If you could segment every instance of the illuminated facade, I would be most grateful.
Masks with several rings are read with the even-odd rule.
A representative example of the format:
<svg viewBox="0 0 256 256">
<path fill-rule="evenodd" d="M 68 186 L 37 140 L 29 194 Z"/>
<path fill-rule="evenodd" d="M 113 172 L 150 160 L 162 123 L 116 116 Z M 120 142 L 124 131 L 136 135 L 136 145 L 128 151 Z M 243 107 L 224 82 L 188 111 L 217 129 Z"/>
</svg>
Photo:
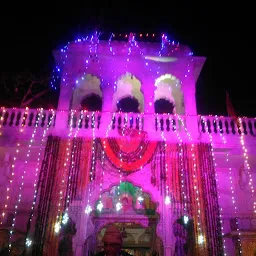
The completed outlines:
<svg viewBox="0 0 256 256">
<path fill-rule="evenodd" d="M 73 241 L 69 248 L 77 256 L 90 254 L 102 250 L 102 238 L 106 225 L 114 222 L 123 233 L 124 241 L 123 248 L 133 255 L 166 255 L 254 255 L 256 246 L 256 199 L 254 191 L 256 163 L 255 152 L 256 119 L 244 118 L 234 119 L 222 116 L 197 116 L 195 94 L 197 80 L 206 57 L 194 56 L 189 48 L 170 41 L 163 35 L 161 43 L 138 42 L 131 33 L 125 41 L 115 40 L 114 36 L 108 41 L 100 40 L 96 34 L 90 38 L 80 38 L 54 53 L 61 83 L 58 110 L 28 109 L 1 109 L 0 134 L 0 159 L 1 177 L 0 182 L 1 236 L 5 237 L 11 251 L 18 250 L 21 255 L 25 246 L 27 255 L 56 255 L 61 241 Z"/>
</svg>

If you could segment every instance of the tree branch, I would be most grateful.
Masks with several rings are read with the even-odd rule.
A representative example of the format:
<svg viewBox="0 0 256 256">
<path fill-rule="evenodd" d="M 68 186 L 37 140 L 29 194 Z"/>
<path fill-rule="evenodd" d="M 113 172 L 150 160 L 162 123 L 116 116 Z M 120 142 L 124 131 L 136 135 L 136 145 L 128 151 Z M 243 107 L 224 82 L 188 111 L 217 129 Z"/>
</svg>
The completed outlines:
<svg viewBox="0 0 256 256">
<path fill-rule="evenodd" d="M 20 108 L 23 108 L 27 106 L 36 99 L 40 97 L 49 91 L 51 90 L 48 88 L 46 89 L 45 90 L 38 93 L 28 100 L 26 101 L 21 103 Z"/>
<path fill-rule="evenodd" d="M 22 106 L 23 104 L 24 106 L 24 102 L 29 94 L 31 93 L 32 88 L 34 84 L 34 80 L 33 82 L 32 80 L 29 86 L 29 88 L 26 93 L 23 97 L 20 105 Z"/>
</svg>

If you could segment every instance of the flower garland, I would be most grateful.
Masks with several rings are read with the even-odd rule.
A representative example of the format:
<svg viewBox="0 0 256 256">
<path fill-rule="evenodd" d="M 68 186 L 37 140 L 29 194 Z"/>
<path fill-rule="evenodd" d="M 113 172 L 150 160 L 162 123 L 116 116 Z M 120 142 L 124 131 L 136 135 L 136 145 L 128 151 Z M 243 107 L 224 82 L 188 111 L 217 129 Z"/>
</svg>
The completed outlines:
<svg viewBox="0 0 256 256">
<path fill-rule="evenodd" d="M 140 136 L 135 136 L 131 138 L 124 137 L 123 140 L 115 138 L 101 138 L 101 144 L 105 146 L 105 151 L 106 155 L 111 162 L 116 168 L 120 168 L 124 171 L 128 172 L 132 172 L 140 169 L 144 166 L 150 161 L 154 154 L 157 148 L 158 142 L 150 141 L 146 139 L 146 136 L 138 137 Z M 122 162 L 119 156 L 121 152 L 122 158 Z"/>
</svg>

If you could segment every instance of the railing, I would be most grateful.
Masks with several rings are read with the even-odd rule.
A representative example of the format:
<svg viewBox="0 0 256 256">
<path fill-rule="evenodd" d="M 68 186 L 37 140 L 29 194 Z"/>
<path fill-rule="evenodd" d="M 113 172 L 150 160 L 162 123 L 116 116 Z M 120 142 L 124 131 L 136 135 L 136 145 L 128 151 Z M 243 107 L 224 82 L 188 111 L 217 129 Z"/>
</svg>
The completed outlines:
<svg viewBox="0 0 256 256">
<path fill-rule="evenodd" d="M 9 109 L 1 108 L 0 111 L 0 124 L 2 128 L 11 128 L 15 127 L 19 128 L 24 127 L 34 127 L 38 119 L 38 126 L 43 128 L 44 127 L 48 125 L 51 126 L 55 126 L 55 119 L 54 117 L 52 121 L 53 113 L 53 112 L 49 110 L 44 110 L 42 111 L 42 115 L 40 115 L 41 110 L 35 109 Z"/>
<path fill-rule="evenodd" d="M 100 129 L 102 121 L 102 119 L 105 119 L 111 127 L 112 130 L 118 130 L 124 127 L 136 129 L 142 131 L 168 131 L 166 132 L 175 131 L 183 132 L 186 121 L 183 116 L 171 115 L 165 114 L 167 115 L 150 115 L 131 113 L 108 113 L 94 112 L 96 113 L 88 112 L 83 114 L 76 112 L 70 112 L 68 118 L 68 126 L 71 125 L 72 120 L 72 128 L 78 128 L 76 127 L 87 129 L 93 128 Z"/>
<path fill-rule="evenodd" d="M 205 117 L 201 117 L 200 120 L 200 124 L 199 128 L 201 132 L 205 133 L 208 131 L 211 133 L 216 134 L 220 133 L 229 135 L 240 135 L 243 131 L 245 136 L 246 135 L 256 136 L 256 118 L 241 118 L 241 123 L 237 120 L 232 119 L 234 118 L 225 117 L 221 117 L 207 116 Z M 240 130 L 239 128 L 240 125 Z"/>
<path fill-rule="evenodd" d="M 256 137 L 256 118 L 241 118 L 241 127 L 239 130 L 239 124 L 231 118 L 222 116 L 218 117 L 212 116 L 184 116 L 164 114 L 149 114 L 127 113 L 93 112 L 67 111 L 55 111 L 55 115 L 52 120 L 53 111 L 49 110 L 43 110 L 38 122 L 38 126 L 42 128 L 46 127 L 48 125 L 56 130 L 68 130 L 71 124 L 73 128 L 78 128 L 82 131 L 84 131 L 93 129 L 104 132 L 108 126 L 111 131 L 117 131 L 124 127 L 135 129 L 139 131 L 143 131 L 154 134 L 162 130 L 167 136 L 175 132 L 184 133 L 188 131 L 195 135 L 196 134 L 203 136 L 209 132 L 213 135 L 222 134 L 233 136 L 239 136 L 242 130 L 246 137 Z M 10 109 L 0 108 L 0 129 L 9 129 L 25 127 L 34 127 L 41 111 L 40 109 Z"/>
</svg>

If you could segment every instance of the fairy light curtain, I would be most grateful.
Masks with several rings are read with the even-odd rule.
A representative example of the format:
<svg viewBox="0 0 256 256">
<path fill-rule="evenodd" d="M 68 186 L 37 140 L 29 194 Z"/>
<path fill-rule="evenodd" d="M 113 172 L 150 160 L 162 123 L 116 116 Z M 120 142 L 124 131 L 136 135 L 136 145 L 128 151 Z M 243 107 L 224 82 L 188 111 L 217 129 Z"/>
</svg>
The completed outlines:
<svg viewBox="0 0 256 256">
<path fill-rule="evenodd" d="M 190 250 L 194 250 L 195 255 L 223 255 L 223 246 L 222 235 L 219 217 L 219 209 L 214 165 L 211 151 L 212 149 L 210 144 L 206 143 L 201 143 L 195 144 L 194 151 L 196 162 L 196 176 L 198 188 L 195 190 L 193 180 L 193 164 L 194 164 L 191 153 L 192 144 L 168 144 L 165 151 L 163 148 L 163 143 L 160 143 L 157 152 L 151 162 L 151 176 L 152 184 L 157 187 L 164 194 L 166 184 L 170 189 L 170 193 L 172 196 L 172 200 L 171 204 L 172 212 L 179 216 L 189 216 L 189 218 L 193 219 L 193 233 L 195 242 L 200 235 L 202 243 L 193 243 L 196 245 Z M 166 162 L 168 163 L 168 167 L 167 174 L 163 174 L 162 170 Z M 182 179 L 180 173 L 183 167 L 183 176 Z M 200 224 L 198 222 L 198 218 L 195 216 L 200 215 Z M 200 212 L 197 207 L 198 203 L 200 204 Z M 201 226 L 201 232 L 199 232 L 198 225 Z M 156 161 L 157 154 L 159 161 Z M 178 152 L 182 152 L 182 157 Z M 185 197 L 181 194 L 185 192 Z M 182 150 L 178 148 L 182 146 Z"/>
<path fill-rule="evenodd" d="M 71 146 L 74 153 L 75 158 L 71 160 L 71 154 L 65 173 L 63 173 L 63 164 L 66 160 L 66 151 L 68 140 L 58 137 L 49 136 L 46 147 L 42 167 L 41 167 L 39 180 L 36 188 L 39 190 L 40 198 L 38 198 L 37 215 L 33 244 L 33 255 L 58 255 L 58 248 L 59 236 L 55 231 L 56 218 L 58 214 L 62 214 L 65 208 L 75 199 L 81 199 L 83 193 L 86 189 L 90 179 L 91 155 L 92 141 L 79 138 L 73 138 Z M 59 192 L 63 190 L 63 200 L 59 202 Z M 72 180 L 69 181 L 70 186 L 68 186 L 68 178 L 72 170 Z"/>
<path fill-rule="evenodd" d="M 191 149 L 192 145 L 183 143 L 171 143 L 157 142 L 147 140 L 147 136 L 139 133 L 131 139 L 129 137 L 119 138 L 97 138 L 95 141 L 95 155 L 97 164 L 101 164 L 102 154 L 106 156 L 104 164 L 110 168 L 117 171 L 120 169 L 121 160 L 117 157 L 122 149 L 122 171 L 127 175 L 134 171 L 138 171 L 146 165 L 150 166 L 151 183 L 159 190 L 163 197 L 166 195 L 166 187 L 170 188 L 167 194 L 171 195 L 171 211 L 178 216 L 188 216 L 193 222 L 193 241 L 199 241 L 198 237 L 201 236 L 202 243 L 194 242 L 193 249 L 197 255 L 223 255 L 221 230 L 219 216 L 219 210 L 215 177 L 215 171 L 211 151 L 212 149 L 210 144 L 202 143 L 195 144 L 193 152 L 196 155 L 192 157 Z M 95 175 L 98 170 L 94 168 L 94 173 L 91 172 L 92 158 L 92 139 L 77 138 L 73 138 L 71 145 L 75 158 L 70 157 L 69 165 L 63 174 L 63 164 L 66 157 L 65 152 L 68 141 L 65 139 L 49 136 L 46 148 L 38 186 L 40 197 L 38 200 L 38 210 L 34 240 L 34 252 L 40 252 L 43 256 L 43 251 L 51 255 L 57 255 L 57 250 L 59 237 L 54 230 L 56 216 L 63 213 L 58 212 L 58 208 L 63 210 L 75 199 L 81 199 L 87 189 L 87 185 L 92 181 L 97 182 Z M 57 196 L 60 190 L 64 192 L 63 199 L 60 203 Z M 193 175 L 196 175 L 198 188 L 194 189 Z M 67 186 L 67 178 L 71 176 L 70 186 Z M 196 161 L 196 174 L 194 170 L 194 158 Z M 200 203 L 200 212 L 198 212 L 198 203 Z M 181 178 L 181 168 L 183 176 Z M 65 181 L 62 185 L 63 177 Z M 57 206 L 58 202 L 62 206 Z M 200 229 L 197 228 L 200 223 Z"/>
<path fill-rule="evenodd" d="M 162 196 L 166 196 L 166 186 L 170 190 L 168 194 L 172 195 L 171 202 L 172 212 L 179 216 L 189 216 L 193 221 L 194 250 L 197 255 L 222 255 L 223 251 L 222 236 L 219 215 L 219 209 L 214 165 L 211 152 L 212 149 L 210 144 L 204 143 L 195 144 L 192 152 L 192 144 L 185 143 L 181 144 L 171 143 L 167 143 L 166 148 L 164 142 L 157 142 L 147 141 L 146 136 L 136 136 L 131 139 L 129 137 L 121 138 L 116 138 L 100 139 L 100 141 L 106 145 L 105 152 L 109 162 L 112 164 L 112 168 L 119 169 L 122 163 L 122 171 L 127 175 L 132 172 L 138 171 L 147 164 L 150 164 L 151 174 L 151 182 L 160 192 Z M 122 159 L 118 158 L 122 148 Z M 193 179 L 197 180 L 196 189 Z M 193 166 L 196 165 L 196 170 Z M 199 203 L 200 209 L 198 207 Z"/>
</svg>

